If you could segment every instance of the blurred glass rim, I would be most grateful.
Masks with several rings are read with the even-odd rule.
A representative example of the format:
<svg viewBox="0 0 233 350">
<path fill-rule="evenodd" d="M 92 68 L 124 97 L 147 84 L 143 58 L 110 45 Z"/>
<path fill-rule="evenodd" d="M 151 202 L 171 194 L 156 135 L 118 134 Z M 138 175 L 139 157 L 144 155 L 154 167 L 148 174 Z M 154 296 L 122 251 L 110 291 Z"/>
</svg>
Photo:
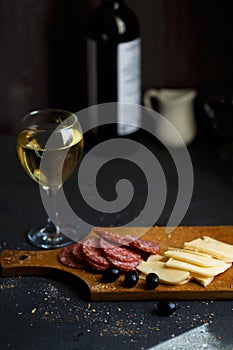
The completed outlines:
<svg viewBox="0 0 233 350">
<path fill-rule="evenodd" d="M 28 129 L 35 129 L 40 132 L 47 131 L 55 130 L 57 128 L 54 128 L 54 124 L 58 125 L 57 126 L 58 131 L 60 130 L 60 126 L 63 130 L 73 128 L 77 123 L 79 128 L 81 131 L 81 127 L 79 123 L 77 115 L 69 111 L 61 109 L 52 108 L 48 108 L 46 109 L 40 109 L 34 110 L 25 115 L 22 120 L 21 123 L 23 129 L 27 128 Z M 48 123 L 48 120 L 44 121 L 42 117 L 49 117 L 47 116 L 51 117 L 51 123 Z M 32 117 L 35 117 L 38 116 L 38 120 L 33 125 Z M 60 118 L 60 119 L 61 120 L 56 122 L 56 119 L 52 119 L 57 117 L 56 116 Z M 44 126 L 40 127 L 39 118 L 41 118 L 41 124 Z M 45 122 L 48 127 L 46 129 L 45 126 Z"/>
</svg>

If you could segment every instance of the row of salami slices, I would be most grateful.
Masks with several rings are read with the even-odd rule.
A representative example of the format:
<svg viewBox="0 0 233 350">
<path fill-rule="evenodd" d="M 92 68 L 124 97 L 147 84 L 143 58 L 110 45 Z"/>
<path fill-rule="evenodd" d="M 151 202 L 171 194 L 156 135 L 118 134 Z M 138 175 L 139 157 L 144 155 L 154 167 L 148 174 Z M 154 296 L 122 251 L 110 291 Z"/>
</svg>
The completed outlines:
<svg viewBox="0 0 233 350">
<path fill-rule="evenodd" d="M 60 252 L 57 259 L 64 265 L 73 268 L 79 268 L 86 267 L 94 270 L 103 271 L 112 266 L 119 268 L 120 270 L 127 271 L 134 270 L 148 254 L 159 254 L 159 246 L 154 242 L 148 241 L 140 238 L 136 238 L 128 235 L 124 236 L 112 232 L 99 230 L 94 230 L 97 236 L 95 237 L 91 237 L 81 242 L 78 242 L 64 248 Z"/>
</svg>

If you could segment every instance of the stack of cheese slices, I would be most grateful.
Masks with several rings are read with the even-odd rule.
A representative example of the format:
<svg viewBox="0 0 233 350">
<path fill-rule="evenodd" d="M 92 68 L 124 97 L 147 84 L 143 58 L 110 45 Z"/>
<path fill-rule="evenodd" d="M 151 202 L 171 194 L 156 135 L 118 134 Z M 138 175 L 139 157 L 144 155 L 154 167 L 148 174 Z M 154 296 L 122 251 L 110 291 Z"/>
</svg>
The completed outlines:
<svg viewBox="0 0 233 350">
<path fill-rule="evenodd" d="M 192 279 L 197 281 L 205 287 L 211 283 L 215 276 L 227 270 L 232 266 L 233 258 L 233 245 L 221 242 L 207 236 L 202 237 L 189 242 L 185 242 L 183 248 L 170 248 L 166 251 L 165 251 L 163 256 L 159 255 L 151 255 L 148 260 L 140 263 L 137 268 L 140 272 L 139 278 L 145 279 L 147 274 L 151 272 L 157 274 L 161 283 L 179 285 L 187 283 Z"/>
</svg>

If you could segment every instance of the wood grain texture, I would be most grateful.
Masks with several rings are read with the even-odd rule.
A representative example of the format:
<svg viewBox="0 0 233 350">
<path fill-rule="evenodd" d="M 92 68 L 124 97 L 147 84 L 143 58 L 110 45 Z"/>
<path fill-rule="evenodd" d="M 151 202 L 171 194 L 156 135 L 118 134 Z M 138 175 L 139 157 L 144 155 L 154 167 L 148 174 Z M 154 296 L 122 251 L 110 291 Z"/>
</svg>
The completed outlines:
<svg viewBox="0 0 233 350">
<path fill-rule="evenodd" d="M 123 284 L 123 276 L 114 283 L 101 283 L 101 274 L 88 272 L 82 269 L 74 269 L 66 267 L 59 263 L 57 259 L 57 255 L 61 249 L 54 250 L 38 251 L 3 250 L 1 257 L 1 267 L 3 276 L 29 275 L 54 276 L 62 276 L 68 278 L 69 275 L 75 277 L 78 288 L 83 288 L 88 299 L 97 300 L 143 300 L 164 299 L 168 298 L 173 299 L 233 299 L 233 266 L 222 274 L 218 275 L 210 285 L 205 288 L 195 282 L 190 282 L 184 285 L 177 286 L 165 285 L 160 284 L 158 288 L 154 290 L 145 290 L 145 281 L 140 281 L 134 288 L 125 288 Z M 165 251 L 168 247 L 182 247 L 184 242 L 206 235 L 233 245 L 233 226 L 190 226 L 188 227 L 177 227 L 169 236 L 166 232 L 166 227 L 154 227 L 149 229 L 144 236 L 145 239 L 157 242 L 161 248 L 161 252 Z M 133 234 L 138 235 L 146 228 L 111 228 L 112 231 L 122 234 Z M 91 231 L 89 235 L 94 235 Z"/>
</svg>

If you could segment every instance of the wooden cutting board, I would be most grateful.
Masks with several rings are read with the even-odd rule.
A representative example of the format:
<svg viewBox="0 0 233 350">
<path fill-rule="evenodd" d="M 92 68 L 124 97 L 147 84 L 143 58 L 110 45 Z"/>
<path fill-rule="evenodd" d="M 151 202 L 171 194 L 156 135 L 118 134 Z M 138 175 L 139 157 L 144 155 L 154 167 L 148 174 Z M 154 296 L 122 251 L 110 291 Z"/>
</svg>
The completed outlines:
<svg viewBox="0 0 233 350">
<path fill-rule="evenodd" d="M 123 284 L 123 276 L 115 282 L 111 283 L 101 283 L 101 274 L 88 272 L 82 269 L 75 269 L 66 267 L 59 263 L 57 256 L 61 249 L 34 251 L 3 250 L 0 260 L 1 264 L 2 276 L 31 275 L 62 277 L 69 282 L 71 277 L 76 286 L 82 290 L 87 299 L 96 300 L 121 300 L 176 299 L 233 299 L 233 267 L 220 275 L 216 276 L 211 284 L 205 288 L 197 283 L 193 282 L 178 286 L 165 285 L 161 284 L 154 290 L 145 290 L 145 281 L 139 281 L 136 287 L 130 288 L 125 288 Z M 193 227 L 177 227 L 170 236 L 165 231 L 165 227 L 153 227 L 145 234 L 143 238 L 148 240 L 158 242 L 162 253 L 169 247 L 182 247 L 184 242 L 206 235 L 233 245 L 233 226 L 195 226 Z M 110 230 L 122 234 L 140 234 L 141 228 L 111 228 Z M 91 232 L 88 236 L 95 234 Z"/>
</svg>

